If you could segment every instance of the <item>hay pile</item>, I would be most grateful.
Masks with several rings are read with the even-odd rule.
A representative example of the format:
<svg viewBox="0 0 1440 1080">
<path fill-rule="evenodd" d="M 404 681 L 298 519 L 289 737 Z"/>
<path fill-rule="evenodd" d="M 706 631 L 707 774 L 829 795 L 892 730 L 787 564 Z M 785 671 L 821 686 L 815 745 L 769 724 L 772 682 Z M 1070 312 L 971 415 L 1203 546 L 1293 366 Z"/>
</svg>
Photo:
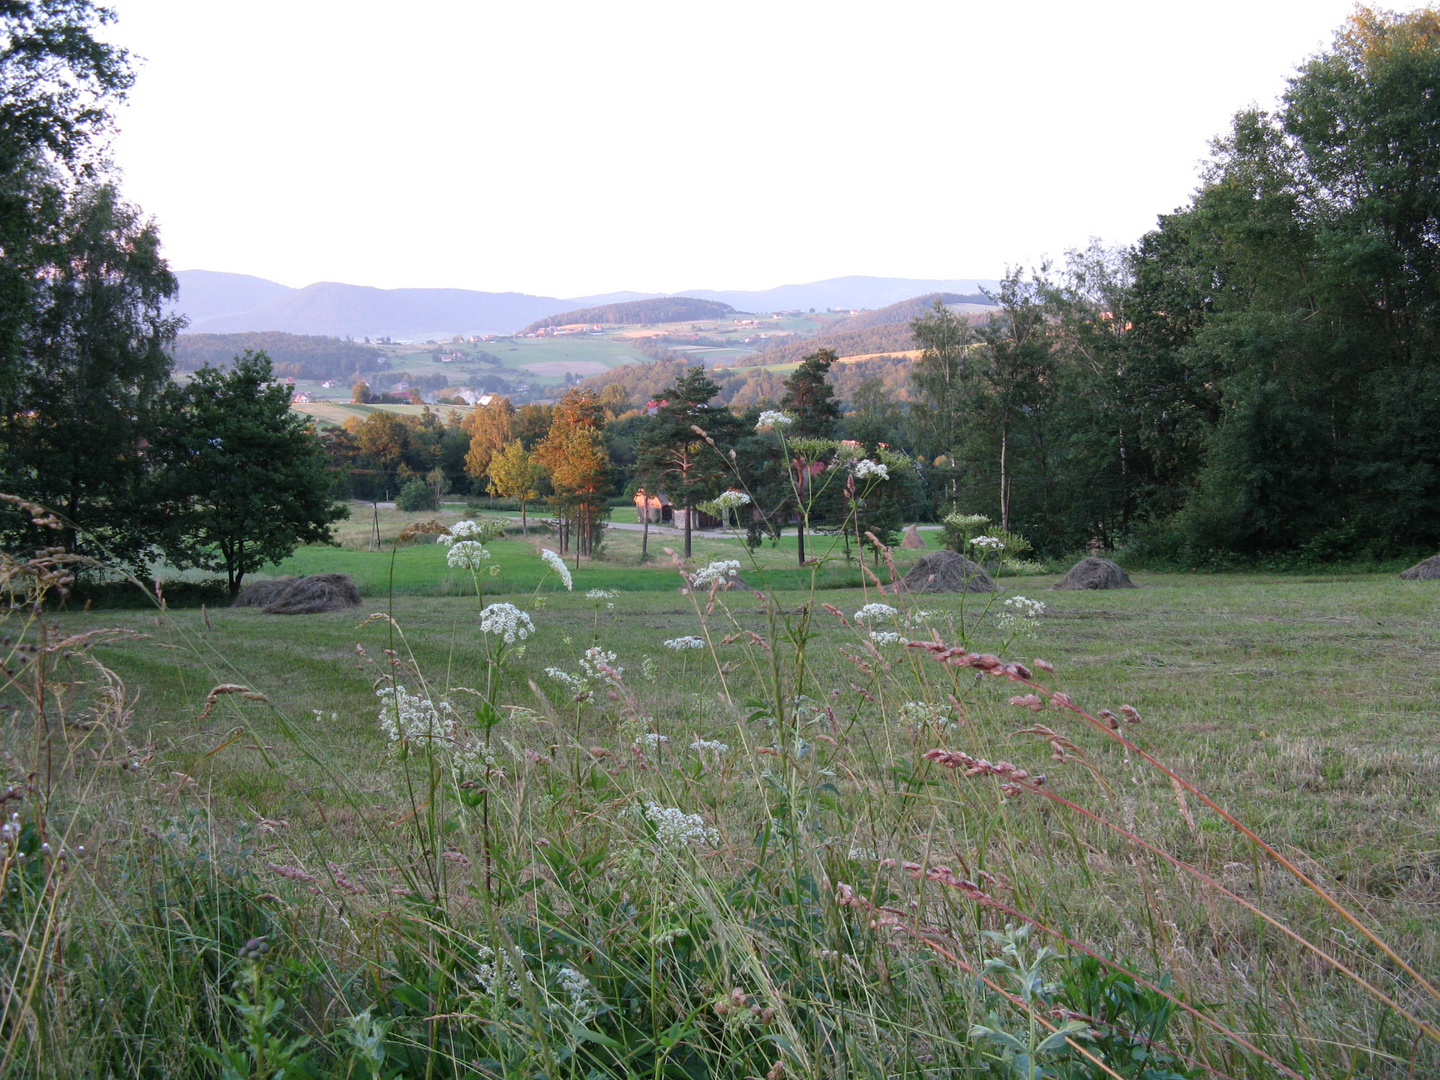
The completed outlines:
<svg viewBox="0 0 1440 1080">
<path fill-rule="evenodd" d="M 287 615 L 321 613 L 359 606 L 362 602 L 359 592 L 351 578 L 346 574 L 330 573 L 257 582 L 243 589 L 232 606 L 239 607 L 261 607 L 265 613 Z"/>
<path fill-rule="evenodd" d="M 986 593 L 998 591 L 995 583 L 988 573 L 978 564 L 953 551 L 941 550 L 918 561 L 902 580 L 886 587 L 885 591 L 891 593 L 957 592 Z"/>
<path fill-rule="evenodd" d="M 1401 578 L 1407 580 L 1440 580 L 1440 554 L 1428 558 L 1401 573 Z"/>
<path fill-rule="evenodd" d="M 1054 585 L 1053 589 L 1068 590 L 1131 588 L 1136 587 L 1122 568 L 1112 561 L 1092 556 L 1081 560 L 1070 569 L 1061 581 Z"/>
<path fill-rule="evenodd" d="M 292 576 L 273 579 L 256 581 L 244 587 L 232 603 L 231 607 L 265 607 L 271 603 L 287 588 L 293 584 L 297 579 Z"/>
<path fill-rule="evenodd" d="M 905 530 L 902 542 L 901 547 L 905 549 L 923 549 L 926 545 L 919 533 L 916 525 L 912 524 Z"/>
</svg>

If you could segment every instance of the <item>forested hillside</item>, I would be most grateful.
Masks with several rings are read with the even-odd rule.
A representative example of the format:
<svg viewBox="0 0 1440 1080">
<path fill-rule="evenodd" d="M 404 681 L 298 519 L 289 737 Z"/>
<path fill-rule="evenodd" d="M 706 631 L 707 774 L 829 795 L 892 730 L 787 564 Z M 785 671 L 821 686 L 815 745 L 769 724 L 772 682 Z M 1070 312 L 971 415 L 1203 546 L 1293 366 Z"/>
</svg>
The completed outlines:
<svg viewBox="0 0 1440 1080">
<path fill-rule="evenodd" d="M 204 366 L 222 367 L 247 350 L 264 351 L 270 357 L 276 376 L 316 380 L 347 379 L 362 371 L 372 369 L 383 354 L 375 348 L 326 336 L 298 335 L 273 331 L 227 334 L 190 334 L 177 337 L 173 351 L 175 371 L 192 371 Z"/>
<path fill-rule="evenodd" d="M 724 318 L 734 314 L 736 310 L 729 305 L 715 301 L 679 297 L 661 297 L 609 304 L 573 310 L 537 320 L 526 326 L 520 333 L 532 333 L 545 328 L 575 324 L 621 325 L 667 323 Z"/>
</svg>

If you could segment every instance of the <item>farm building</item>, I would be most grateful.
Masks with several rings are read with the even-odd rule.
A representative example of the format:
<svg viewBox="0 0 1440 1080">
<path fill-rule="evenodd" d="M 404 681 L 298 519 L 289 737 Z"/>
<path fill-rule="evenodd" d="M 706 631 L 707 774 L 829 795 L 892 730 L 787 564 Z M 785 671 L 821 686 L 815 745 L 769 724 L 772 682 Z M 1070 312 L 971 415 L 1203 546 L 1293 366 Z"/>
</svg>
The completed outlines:
<svg viewBox="0 0 1440 1080">
<path fill-rule="evenodd" d="M 661 493 L 651 495 L 642 488 L 634 497 L 638 522 L 643 523 L 647 522 L 654 524 L 671 523 L 673 516 L 673 507 L 671 501 Z"/>
</svg>

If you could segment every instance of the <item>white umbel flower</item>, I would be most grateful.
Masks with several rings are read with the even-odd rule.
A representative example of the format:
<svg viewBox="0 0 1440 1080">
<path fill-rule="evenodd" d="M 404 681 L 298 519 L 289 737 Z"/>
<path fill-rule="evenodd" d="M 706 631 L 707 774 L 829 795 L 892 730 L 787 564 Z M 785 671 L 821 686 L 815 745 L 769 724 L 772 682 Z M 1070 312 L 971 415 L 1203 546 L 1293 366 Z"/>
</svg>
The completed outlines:
<svg viewBox="0 0 1440 1080">
<path fill-rule="evenodd" d="M 673 849 L 702 844 L 717 845 L 720 839 L 718 832 L 705 824 L 704 819 L 698 814 L 686 814 L 678 808 L 663 807 L 653 802 L 645 802 L 642 809 L 642 815 L 655 829 L 657 843 L 661 846 Z"/>
<path fill-rule="evenodd" d="M 1005 606 L 1012 609 L 1019 616 L 1025 618 L 1038 618 L 1043 615 L 1046 609 L 1046 605 L 1042 600 L 1030 599 L 1020 595 L 1015 595 L 1003 601 Z"/>
<path fill-rule="evenodd" d="M 480 569 L 482 563 L 491 557 L 487 549 L 477 541 L 469 540 L 458 540 L 451 545 L 447 557 L 447 562 L 450 567 L 459 569 L 476 570 Z"/>
<path fill-rule="evenodd" d="M 678 638 L 665 640 L 663 644 L 667 648 L 679 652 L 705 648 L 705 643 L 703 639 L 693 636 L 684 636 Z"/>
<path fill-rule="evenodd" d="M 783 412 L 768 410 L 761 413 L 757 421 L 755 430 L 759 431 L 769 429 L 775 429 L 782 430 L 794 423 L 794 419 Z"/>
<path fill-rule="evenodd" d="M 564 585 L 567 591 L 573 591 L 573 582 L 570 570 L 560 555 L 549 549 L 540 549 L 540 556 L 559 577 Z"/>
<path fill-rule="evenodd" d="M 392 742 L 427 743 L 442 743 L 448 745 L 454 737 L 456 722 L 449 702 L 434 703 L 429 699 L 409 693 L 404 685 L 383 686 L 375 694 L 381 701 L 379 720 L 382 729 Z"/>
<path fill-rule="evenodd" d="M 623 675 L 624 668 L 617 665 L 617 653 L 605 650 L 596 645 L 587 649 L 578 663 L 585 678 L 598 682 L 608 680 L 619 681 Z"/>
<path fill-rule="evenodd" d="M 858 610 L 854 616 L 855 621 L 862 623 L 882 619 L 894 619 L 899 613 L 897 609 L 882 603 L 868 603 Z"/>
<path fill-rule="evenodd" d="M 724 492 L 715 499 L 705 504 L 723 511 L 733 510 L 752 502 L 750 497 L 747 493 L 731 489 Z"/>
<path fill-rule="evenodd" d="M 974 537 L 970 542 L 971 546 L 977 548 L 988 551 L 997 552 L 1004 549 L 1006 545 L 1003 541 L 996 537 L 985 535 Z"/>
<path fill-rule="evenodd" d="M 889 631 L 871 631 L 869 637 L 877 646 L 890 646 L 908 644 L 908 640 L 898 633 Z"/>
<path fill-rule="evenodd" d="M 510 603 L 496 603 L 485 608 L 481 614 L 480 628 L 483 633 L 501 635 L 506 646 L 525 639 L 536 630 L 529 614 Z"/>
<path fill-rule="evenodd" d="M 888 480 L 888 468 L 885 464 L 879 463 L 867 458 L 856 461 L 851 468 L 855 478 L 860 479 L 872 478 L 878 480 Z"/>
<path fill-rule="evenodd" d="M 719 560 L 711 563 L 694 574 L 691 579 L 691 586 L 696 589 L 705 589 L 713 586 L 725 584 L 728 578 L 733 577 L 737 575 L 741 565 L 739 560 Z"/>
</svg>

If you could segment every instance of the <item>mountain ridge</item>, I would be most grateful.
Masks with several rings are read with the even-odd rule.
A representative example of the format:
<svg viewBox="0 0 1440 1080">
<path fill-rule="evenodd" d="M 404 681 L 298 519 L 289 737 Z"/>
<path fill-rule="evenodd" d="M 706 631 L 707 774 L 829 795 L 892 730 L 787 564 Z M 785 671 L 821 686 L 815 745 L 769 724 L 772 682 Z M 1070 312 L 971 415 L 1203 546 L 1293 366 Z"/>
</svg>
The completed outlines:
<svg viewBox="0 0 1440 1080">
<path fill-rule="evenodd" d="M 872 309 L 926 293 L 972 293 L 995 284 L 991 279 L 937 280 L 851 276 L 761 290 L 695 290 L 667 294 L 623 291 L 584 297 L 560 298 L 513 292 L 496 293 L 461 289 L 386 289 L 335 282 L 316 282 L 298 289 L 254 276 L 204 270 L 177 271 L 181 292 L 168 311 L 188 316 L 188 333 L 225 333 L 275 330 L 294 334 L 411 340 L 443 339 L 456 335 L 507 335 L 532 322 L 577 309 L 638 300 L 684 297 L 718 302 L 748 312 L 806 309 Z"/>
</svg>

